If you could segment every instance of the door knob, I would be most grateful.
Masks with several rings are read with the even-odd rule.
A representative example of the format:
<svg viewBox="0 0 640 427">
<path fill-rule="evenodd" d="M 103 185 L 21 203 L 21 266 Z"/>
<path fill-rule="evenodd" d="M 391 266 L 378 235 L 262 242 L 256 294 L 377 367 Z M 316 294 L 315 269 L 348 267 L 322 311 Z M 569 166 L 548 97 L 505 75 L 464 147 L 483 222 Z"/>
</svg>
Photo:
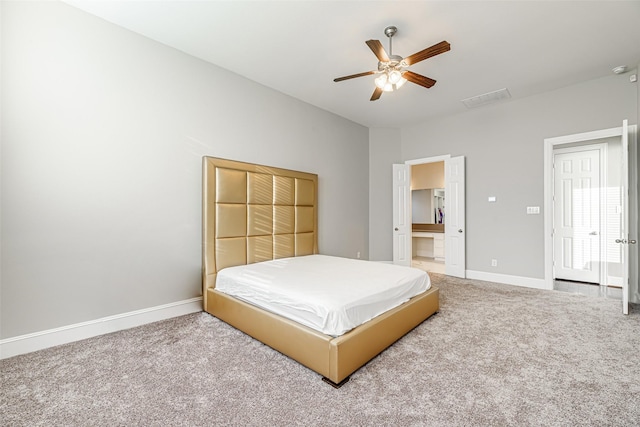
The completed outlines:
<svg viewBox="0 0 640 427">
<path fill-rule="evenodd" d="M 617 243 L 632 244 L 636 244 L 637 242 L 636 240 L 632 239 L 627 240 L 625 239 L 616 239 L 615 242 Z"/>
<path fill-rule="evenodd" d="M 461 229 L 459 229 L 458 232 L 461 233 L 464 231 Z"/>
<path fill-rule="evenodd" d="M 590 235 L 596 235 L 599 233 L 597 231 L 593 231 L 588 234 Z"/>
<path fill-rule="evenodd" d="M 399 231 L 399 228 L 397 227 L 393 230 L 398 231 Z"/>
</svg>

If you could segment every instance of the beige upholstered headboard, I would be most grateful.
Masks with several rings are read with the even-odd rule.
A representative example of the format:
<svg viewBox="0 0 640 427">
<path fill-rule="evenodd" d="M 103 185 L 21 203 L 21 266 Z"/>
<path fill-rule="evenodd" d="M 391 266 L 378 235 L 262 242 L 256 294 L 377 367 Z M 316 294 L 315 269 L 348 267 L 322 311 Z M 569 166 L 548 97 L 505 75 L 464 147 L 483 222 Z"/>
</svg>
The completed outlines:
<svg viewBox="0 0 640 427">
<path fill-rule="evenodd" d="M 265 166 L 211 157 L 203 157 L 203 293 L 206 308 L 206 290 L 215 286 L 216 273 L 222 268 L 280 258 L 313 254 L 317 253 L 317 175 Z"/>
</svg>

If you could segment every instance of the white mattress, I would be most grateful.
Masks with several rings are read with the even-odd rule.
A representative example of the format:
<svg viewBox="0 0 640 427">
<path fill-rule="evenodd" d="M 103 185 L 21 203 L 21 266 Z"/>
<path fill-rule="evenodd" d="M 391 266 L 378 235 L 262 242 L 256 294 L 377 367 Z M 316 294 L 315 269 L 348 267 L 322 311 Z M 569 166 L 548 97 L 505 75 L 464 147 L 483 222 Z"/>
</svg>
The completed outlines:
<svg viewBox="0 0 640 427">
<path fill-rule="evenodd" d="M 302 257 L 286 258 L 240 266 L 226 268 L 217 273 L 216 290 L 243 300 L 329 335 L 338 336 L 407 301 L 430 288 L 430 279 L 426 272 L 418 269 L 382 263 L 319 255 L 311 255 Z"/>
</svg>

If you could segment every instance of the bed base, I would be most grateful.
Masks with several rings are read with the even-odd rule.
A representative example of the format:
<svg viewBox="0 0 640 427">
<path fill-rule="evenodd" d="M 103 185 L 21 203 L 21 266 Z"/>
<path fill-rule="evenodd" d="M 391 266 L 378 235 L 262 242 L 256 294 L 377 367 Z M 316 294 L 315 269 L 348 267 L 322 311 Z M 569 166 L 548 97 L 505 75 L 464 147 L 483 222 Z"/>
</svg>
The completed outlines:
<svg viewBox="0 0 640 427">
<path fill-rule="evenodd" d="M 311 369 L 327 379 L 335 385 L 341 385 L 354 372 L 437 311 L 439 307 L 439 289 L 432 286 L 429 290 L 392 309 L 339 337 L 332 337 L 217 291 L 214 287 L 208 289 L 205 310 L 209 313 Z"/>
<path fill-rule="evenodd" d="M 335 383 L 329 379 L 325 377 L 322 377 L 322 381 L 328 384 L 333 387 L 333 388 L 338 389 L 340 388 L 350 380 L 350 376 L 347 377 L 339 383 Z"/>
</svg>

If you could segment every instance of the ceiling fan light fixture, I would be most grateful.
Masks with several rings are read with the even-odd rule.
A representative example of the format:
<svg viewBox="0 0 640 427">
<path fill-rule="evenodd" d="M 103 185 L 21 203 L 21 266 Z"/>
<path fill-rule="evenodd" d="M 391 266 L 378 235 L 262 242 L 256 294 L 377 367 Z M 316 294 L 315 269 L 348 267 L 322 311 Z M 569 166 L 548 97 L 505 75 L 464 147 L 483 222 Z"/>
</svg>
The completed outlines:
<svg viewBox="0 0 640 427">
<path fill-rule="evenodd" d="M 382 73 L 380 76 L 375 79 L 375 85 L 379 88 L 384 90 L 384 89 L 388 82 L 388 77 L 386 73 Z"/>
<path fill-rule="evenodd" d="M 380 74 L 374 81 L 376 86 L 386 92 L 392 92 L 400 88 L 407 80 L 403 77 L 401 72 L 396 69 L 390 70 L 392 71 L 387 70 Z"/>
<path fill-rule="evenodd" d="M 394 69 L 393 71 L 389 72 L 389 77 L 388 79 L 392 84 L 397 85 L 400 80 L 402 79 L 402 75 L 399 71 Z"/>
</svg>

